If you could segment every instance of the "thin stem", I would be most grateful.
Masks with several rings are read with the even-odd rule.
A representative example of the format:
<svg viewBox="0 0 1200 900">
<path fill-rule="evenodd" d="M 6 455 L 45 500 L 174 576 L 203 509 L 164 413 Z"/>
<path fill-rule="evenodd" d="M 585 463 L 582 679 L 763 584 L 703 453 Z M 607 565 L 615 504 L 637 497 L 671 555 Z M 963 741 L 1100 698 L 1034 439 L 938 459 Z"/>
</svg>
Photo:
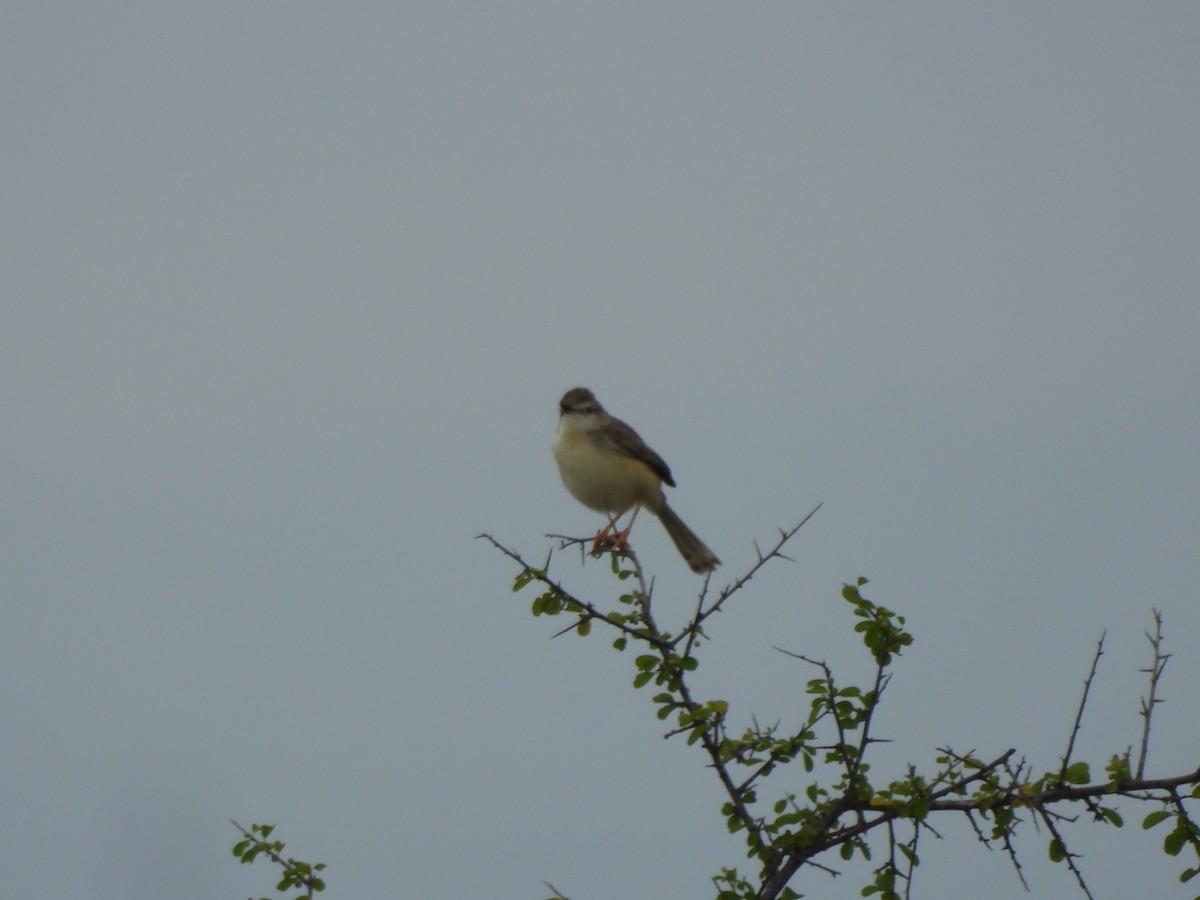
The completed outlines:
<svg viewBox="0 0 1200 900">
<path fill-rule="evenodd" d="M 1170 655 L 1162 653 L 1162 612 L 1156 608 L 1153 613 L 1155 624 L 1155 632 L 1152 637 L 1147 631 L 1146 636 L 1153 649 L 1153 660 L 1150 668 L 1139 670 L 1150 675 L 1150 684 L 1148 698 L 1143 698 L 1141 704 L 1141 715 L 1144 720 L 1139 758 L 1136 775 L 1138 779 L 1143 778 L 1148 749 L 1151 726 L 1151 719 L 1154 706 L 1163 701 L 1157 697 L 1158 683 Z"/>
<path fill-rule="evenodd" d="M 702 607 L 707 591 L 702 592 L 696 613 L 685 630 L 674 639 L 674 644 L 686 639 L 688 651 L 694 641 L 697 630 L 704 621 L 719 610 L 727 600 L 744 587 L 764 565 L 774 558 L 790 559 L 781 552 L 783 547 L 816 513 L 823 505 L 819 503 L 792 528 L 780 530 L 780 537 L 772 549 L 765 554 L 759 551 L 757 560 L 747 572 L 721 591 L 713 602 L 707 609 Z"/>
<path fill-rule="evenodd" d="M 1066 780 L 1066 772 L 1071 760 L 1076 739 L 1079 733 L 1084 712 L 1092 682 L 1096 674 L 1099 660 L 1103 653 L 1103 648 L 1106 632 L 1102 632 L 1098 642 L 1089 673 L 1084 683 L 1084 691 L 1077 711 L 1065 754 L 1063 758 L 1059 775 L 1060 784 Z"/>
</svg>

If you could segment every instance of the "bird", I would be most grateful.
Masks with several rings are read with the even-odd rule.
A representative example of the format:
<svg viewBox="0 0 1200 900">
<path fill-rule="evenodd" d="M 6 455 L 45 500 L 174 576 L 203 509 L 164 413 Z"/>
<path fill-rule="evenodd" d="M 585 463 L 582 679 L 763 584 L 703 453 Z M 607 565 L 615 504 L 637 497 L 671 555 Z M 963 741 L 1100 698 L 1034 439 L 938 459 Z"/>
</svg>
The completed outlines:
<svg viewBox="0 0 1200 900">
<path fill-rule="evenodd" d="M 699 574 L 709 573 L 720 565 L 720 560 L 668 505 L 662 485 L 674 487 L 675 483 L 667 464 L 628 424 L 608 414 L 590 389 L 577 387 L 565 392 L 559 403 L 560 418 L 552 449 L 563 484 L 574 498 L 587 507 L 605 514 L 609 523 L 597 533 L 591 551 L 596 555 L 606 547 L 618 550 L 624 547 L 639 510 L 644 506 L 661 521 L 668 535 L 692 571 Z M 631 507 L 633 511 L 626 528 L 617 531 L 617 522 Z"/>
</svg>

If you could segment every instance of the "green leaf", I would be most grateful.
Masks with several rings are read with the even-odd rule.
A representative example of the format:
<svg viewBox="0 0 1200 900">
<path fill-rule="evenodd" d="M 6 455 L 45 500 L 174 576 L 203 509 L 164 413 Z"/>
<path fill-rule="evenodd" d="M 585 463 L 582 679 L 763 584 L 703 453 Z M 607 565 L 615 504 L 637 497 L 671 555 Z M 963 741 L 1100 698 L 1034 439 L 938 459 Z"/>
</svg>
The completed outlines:
<svg viewBox="0 0 1200 900">
<path fill-rule="evenodd" d="M 1164 840 L 1164 852 L 1172 856 L 1178 855 L 1182 849 L 1187 839 L 1187 832 L 1182 828 L 1178 827 L 1168 834 Z"/>
<path fill-rule="evenodd" d="M 1049 848 L 1049 858 L 1054 862 L 1062 862 L 1066 857 L 1066 851 L 1061 841 L 1056 838 L 1050 841 Z"/>
<path fill-rule="evenodd" d="M 1122 755 L 1113 755 L 1106 766 L 1106 770 L 1112 783 L 1117 784 L 1130 779 L 1131 775 L 1130 768 L 1130 762 L 1128 754 Z"/>
<path fill-rule="evenodd" d="M 633 681 L 633 688 L 640 688 L 646 685 L 653 678 L 653 673 L 649 671 L 640 671 L 635 677 Z"/>
<path fill-rule="evenodd" d="M 1087 784 L 1090 780 L 1090 770 L 1087 762 L 1076 762 L 1068 767 L 1064 773 L 1065 780 L 1069 783 L 1074 784 Z"/>
<path fill-rule="evenodd" d="M 620 637 L 615 639 L 613 643 L 613 647 L 618 651 L 625 651 L 627 644 L 627 639 L 624 637 Z"/>
<path fill-rule="evenodd" d="M 1147 830 L 1170 818 L 1171 814 L 1168 810 L 1160 810 L 1151 813 L 1145 817 L 1142 824 L 1142 829 Z"/>
<path fill-rule="evenodd" d="M 644 671 L 653 669 L 659 663 L 659 657 L 652 655 L 645 654 L 637 656 L 634 663 L 638 669 Z"/>
<path fill-rule="evenodd" d="M 584 618 L 579 621 L 575 630 L 579 636 L 586 636 L 590 634 L 591 626 L 590 619 Z"/>
</svg>

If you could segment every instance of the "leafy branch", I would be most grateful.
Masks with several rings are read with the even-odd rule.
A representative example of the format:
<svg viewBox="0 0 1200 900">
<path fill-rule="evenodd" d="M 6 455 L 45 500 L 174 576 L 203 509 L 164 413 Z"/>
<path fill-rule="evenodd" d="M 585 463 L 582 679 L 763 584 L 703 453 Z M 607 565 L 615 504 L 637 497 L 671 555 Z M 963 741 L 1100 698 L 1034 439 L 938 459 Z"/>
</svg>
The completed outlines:
<svg viewBox="0 0 1200 900">
<path fill-rule="evenodd" d="M 247 830 L 234 820 L 230 820 L 244 837 L 233 846 L 233 855 L 243 863 L 253 863 L 261 854 L 283 869 L 283 874 L 275 889 L 281 892 L 300 887 L 302 892 L 295 895 L 294 900 L 311 900 L 315 892 L 325 891 L 325 881 L 317 874 L 326 868 L 324 863 L 313 864 L 283 856 L 284 842 L 270 839 L 275 826 L 253 824 Z"/>
<path fill-rule="evenodd" d="M 742 833 L 755 872 L 725 866 L 712 878 L 718 900 L 792 900 L 801 896 L 789 885 L 805 867 L 836 876 L 841 862 L 881 859 L 861 893 L 887 900 L 910 896 L 922 833 L 940 836 L 928 819 L 960 814 L 985 847 L 1005 851 L 1023 885 L 1026 881 L 1013 839 L 1020 822 L 1031 819 L 1045 826 L 1050 836 L 1049 857 L 1068 866 L 1084 896 L 1093 898 L 1062 827 L 1079 819 L 1061 810 L 1081 804 L 1093 820 L 1121 828 L 1124 820 L 1113 804 L 1118 799 L 1162 804 L 1142 822 L 1145 829 L 1172 822 L 1163 850 L 1173 856 L 1190 846 L 1200 860 L 1200 835 L 1186 802 L 1200 797 L 1200 770 L 1168 778 L 1144 778 L 1151 718 L 1165 661 L 1161 614 L 1155 611 L 1150 690 L 1142 703 L 1143 735 L 1136 776 L 1131 770 L 1131 749 L 1110 758 L 1103 779 L 1093 778 L 1088 763 L 1073 759 L 1090 689 L 1104 647 L 1101 636 L 1060 765 L 1040 776 L 1011 748 L 986 761 L 977 753 L 941 748 L 925 775 L 910 764 L 906 773 L 887 782 L 874 778 L 868 756 L 873 745 L 884 740 L 873 733 L 873 721 L 899 655 L 913 643 L 902 616 L 862 595 L 865 578 L 843 587 L 842 595 L 857 622 L 854 626 L 875 667 L 868 687 L 841 683 L 827 662 L 780 650 L 817 670 L 804 688 L 810 700 L 807 716 L 796 728 L 784 731 L 780 724 L 732 726 L 728 701 L 700 696 L 691 684 L 710 618 L 727 607 L 764 565 L 789 558 L 782 551 L 817 510 L 813 510 L 754 560 L 747 572 L 716 593 L 706 577 L 693 613 L 676 631 L 659 628 L 653 608 L 653 590 L 633 549 L 609 550 L 611 569 L 619 581 L 630 583 L 611 608 L 575 594 L 550 572 L 554 551 L 537 567 L 489 535 L 479 535 L 520 567 L 512 589 L 541 588 L 530 609 L 535 616 L 570 615 L 575 621 L 558 632 L 589 636 L 594 625 L 612 630 L 614 650 L 635 647 L 633 687 L 653 686 L 657 717 L 672 724 L 667 734 L 700 747 L 726 794 L 721 810 L 730 833 Z M 807 783 L 760 801 L 767 779 L 798 763 Z M 591 544 L 585 539 L 552 535 L 561 549 Z M 1184 882 L 1200 872 L 1200 862 L 1182 872 Z"/>
</svg>

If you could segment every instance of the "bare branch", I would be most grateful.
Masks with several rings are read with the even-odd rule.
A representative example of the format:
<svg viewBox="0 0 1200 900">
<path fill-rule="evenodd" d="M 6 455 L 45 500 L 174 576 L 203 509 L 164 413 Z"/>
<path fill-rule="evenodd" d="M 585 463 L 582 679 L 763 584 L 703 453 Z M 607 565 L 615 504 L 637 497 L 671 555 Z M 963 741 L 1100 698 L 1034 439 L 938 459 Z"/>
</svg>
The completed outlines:
<svg viewBox="0 0 1200 900">
<path fill-rule="evenodd" d="M 1151 726 L 1151 719 L 1154 706 L 1163 701 L 1157 697 L 1158 683 L 1170 655 L 1162 653 L 1163 634 L 1162 629 L 1162 612 L 1156 609 L 1152 611 L 1155 623 L 1155 632 L 1152 637 L 1147 631 L 1146 636 L 1153 649 L 1153 660 L 1150 668 L 1139 670 L 1150 675 L 1150 682 L 1148 698 L 1142 698 L 1141 707 L 1141 715 L 1144 720 L 1140 752 L 1136 774 L 1136 778 L 1142 778 L 1148 753 L 1148 748 Z"/>
<path fill-rule="evenodd" d="M 1073 753 L 1075 741 L 1080 730 L 1083 715 L 1092 682 L 1095 676 L 1099 660 L 1103 653 L 1103 648 L 1106 631 L 1100 636 L 1088 676 L 1085 680 L 1083 694 L 1076 715 L 1066 751 L 1063 758 L 1059 775 L 1060 782 L 1065 781 L 1066 773 Z"/>
<path fill-rule="evenodd" d="M 687 636 L 690 645 L 695 631 L 705 620 L 718 611 L 728 599 L 744 587 L 765 564 L 776 558 L 791 560 L 780 551 L 816 513 L 823 505 L 819 503 L 792 528 L 780 530 L 780 537 L 772 549 L 765 554 L 758 550 L 756 561 L 747 572 L 722 590 L 707 610 L 703 608 L 704 593 L 701 597 L 701 602 L 692 620 L 684 631 L 674 639 L 676 644 Z"/>
</svg>

